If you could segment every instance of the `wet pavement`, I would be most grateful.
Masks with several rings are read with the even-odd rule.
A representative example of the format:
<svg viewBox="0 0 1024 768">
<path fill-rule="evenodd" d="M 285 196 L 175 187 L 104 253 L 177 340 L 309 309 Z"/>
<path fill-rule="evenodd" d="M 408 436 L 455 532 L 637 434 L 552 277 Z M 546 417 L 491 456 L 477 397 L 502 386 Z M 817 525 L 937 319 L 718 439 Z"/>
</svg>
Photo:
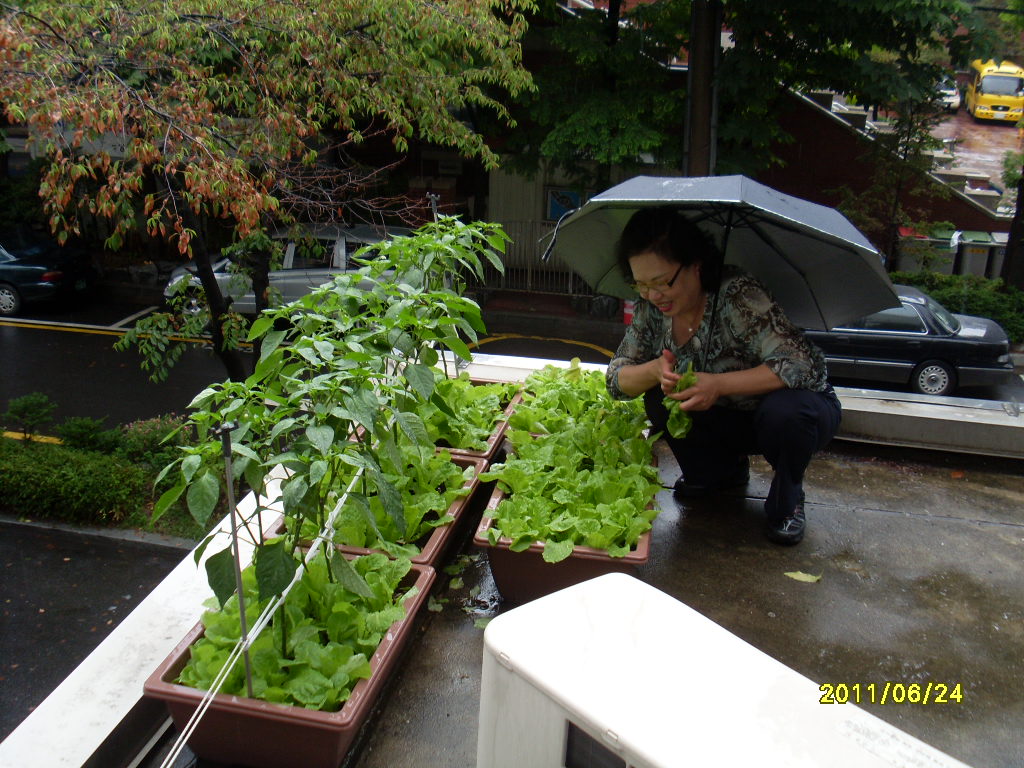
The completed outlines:
<svg viewBox="0 0 1024 768">
<path fill-rule="evenodd" d="M 10 519 L 0 519 L 0 603 L 0 737 L 5 738 L 132 610 L 188 553 L 175 542 L 167 541 L 157 544 L 120 532 L 94 532 L 28 524 Z"/>
<path fill-rule="evenodd" d="M 1019 463 L 950 454 L 876 448 L 836 442 L 812 463 L 806 482 L 809 533 L 798 548 L 779 548 L 764 540 L 760 507 L 770 479 L 766 464 L 755 462 L 747 491 L 678 507 L 667 491 L 658 496 L 662 513 L 654 523 L 651 560 L 637 572 L 638 577 L 678 599 L 819 684 L 941 683 L 961 686 L 963 701 L 939 705 L 862 703 L 869 712 L 976 768 L 1009 768 L 1024 765 L 1020 724 L 1024 719 L 1024 569 L 1024 496 Z M 444 610 L 427 616 L 419 636 L 369 731 L 362 751 L 345 764 L 354 768 L 474 766 L 483 638 L 476 619 L 508 609 L 495 601 L 485 557 L 473 554 L 458 589 L 439 588 Z M 674 461 L 663 451 L 663 481 L 675 480 Z M 822 577 L 815 583 L 802 583 L 784 575 L 795 570 Z M 609 696 L 625 690 L 625 680 L 609 679 Z M 701 665 L 702 659 L 680 658 L 672 663 Z M 684 741 L 686 723 L 678 723 Z"/>
<path fill-rule="evenodd" d="M 993 121 L 977 122 L 962 107 L 958 112 L 950 116 L 932 130 L 932 135 L 945 141 L 947 149 L 953 156 L 951 167 L 964 170 L 978 171 L 988 176 L 992 184 L 1001 190 L 1005 187 L 1002 177 L 1004 156 L 1008 152 L 1021 150 L 1018 131 L 1013 123 L 1001 123 Z"/>
</svg>

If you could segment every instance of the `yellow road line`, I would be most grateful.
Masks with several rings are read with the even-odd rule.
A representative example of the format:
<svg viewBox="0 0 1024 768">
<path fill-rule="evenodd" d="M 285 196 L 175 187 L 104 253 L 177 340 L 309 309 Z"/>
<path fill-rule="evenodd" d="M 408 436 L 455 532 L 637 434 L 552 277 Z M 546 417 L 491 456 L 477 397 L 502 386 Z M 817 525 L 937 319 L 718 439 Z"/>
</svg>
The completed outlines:
<svg viewBox="0 0 1024 768">
<path fill-rule="evenodd" d="M 61 438 L 39 435 L 33 435 L 30 439 L 31 442 L 37 442 L 54 444 L 58 444 L 62 443 Z M 23 440 L 24 436 L 22 433 L 6 431 L 2 433 L 3 437 L 18 440 Z"/>
<path fill-rule="evenodd" d="M 57 331 L 98 335 L 121 336 L 126 335 L 127 330 L 105 328 L 98 326 L 32 322 L 15 320 L 0 320 L 0 326 Z M 169 336 L 170 341 L 207 345 L 212 343 L 210 339 L 178 336 Z M 251 342 L 240 342 L 241 347 L 251 347 Z"/>
<path fill-rule="evenodd" d="M 586 347 L 606 356 L 610 359 L 614 358 L 614 353 L 608 349 L 592 343 L 560 338 L 508 333 L 504 334 L 496 334 L 485 338 L 476 343 L 468 345 L 470 349 L 476 348 L 492 341 L 499 341 L 509 339 L 518 339 L 533 340 L 555 342 Z"/>
</svg>

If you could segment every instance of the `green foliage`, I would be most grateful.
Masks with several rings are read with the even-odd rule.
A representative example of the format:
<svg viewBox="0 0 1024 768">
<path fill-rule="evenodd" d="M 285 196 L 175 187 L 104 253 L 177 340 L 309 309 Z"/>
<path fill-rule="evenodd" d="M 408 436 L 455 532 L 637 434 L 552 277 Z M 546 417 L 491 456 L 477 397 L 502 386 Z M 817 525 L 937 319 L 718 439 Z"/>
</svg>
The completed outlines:
<svg viewBox="0 0 1024 768">
<path fill-rule="evenodd" d="M 662 65 L 681 50 L 680 31 L 688 28 L 688 2 L 638 4 L 618 18 L 610 19 L 604 8 L 585 9 L 577 6 L 570 15 L 553 3 L 544 4 L 546 19 L 538 20 L 530 34 L 547 54 L 532 67 L 537 90 L 526 94 L 515 114 L 523 114 L 520 129 L 506 136 L 506 162 L 517 172 L 533 175 L 545 160 L 574 178 L 582 186 L 607 186 L 610 166 L 638 169 L 644 164 L 640 156 L 652 153 L 661 164 L 678 165 L 683 154 L 679 131 L 684 121 L 684 100 L 679 92 L 686 76 Z"/>
<path fill-rule="evenodd" d="M 137 420 L 121 426 L 121 438 L 117 454 L 134 463 L 141 463 L 155 469 L 160 469 L 177 458 L 180 453 L 180 446 L 185 444 L 187 437 L 187 431 L 183 429 L 186 418 L 172 413 L 148 419 Z"/>
<path fill-rule="evenodd" d="M 613 401 L 608 394 L 600 371 L 581 371 L 576 360 L 568 370 L 550 366 L 528 377 L 524 384 L 523 417 L 519 422 L 538 432 L 510 429 L 511 456 L 480 476 L 482 481 L 495 480 L 508 494 L 493 512 L 493 524 L 487 535 L 492 543 L 507 537 L 512 551 L 524 551 L 537 541 L 544 542 L 543 558 L 548 562 L 563 561 L 577 544 L 604 550 L 614 557 L 626 556 L 658 514 L 652 503 L 660 484 L 651 456 L 652 437 L 642 436 L 647 424 L 640 401 Z"/>
<path fill-rule="evenodd" d="M 119 429 L 106 429 L 103 423 L 105 419 L 97 419 L 89 417 L 70 417 L 57 427 L 56 433 L 64 446 L 74 449 L 92 451 L 109 454 L 114 453 L 121 445 L 121 433 Z"/>
<path fill-rule="evenodd" d="M 419 446 L 402 440 L 399 445 L 381 446 L 381 469 L 386 480 L 392 484 L 400 496 L 403 513 L 401 524 L 387 514 L 383 500 L 378 494 L 365 495 L 354 491 L 347 495 L 334 526 L 333 543 L 341 545 L 382 550 L 393 556 L 415 557 L 420 554 L 426 539 L 436 528 L 451 524 L 454 519 L 449 512 L 453 504 L 469 492 L 468 482 L 476 473 L 472 466 L 460 467 L 447 451 L 437 451 L 431 446 Z M 305 520 L 300 531 L 300 539 L 311 539 L 319 533 L 313 521 Z M 338 480 L 335 494 L 339 497 L 356 476 L 354 470 Z"/>
<path fill-rule="evenodd" d="M 676 438 L 685 438 L 692 427 L 692 418 L 690 414 L 679 407 L 679 401 L 667 396 L 662 401 L 669 414 L 666 427 L 670 435 Z M 688 365 L 687 369 L 680 377 L 675 387 L 675 392 L 680 392 L 697 384 L 697 376 L 693 369 L 692 359 Z"/>
<path fill-rule="evenodd" d="M 1012 342 L 1019 343 L 1024 342 L 1024 291 L 1004 284 L 1002 280 L 970 275 L 948 275 L 928 271 L 909 273 L 898 272 L 891 274 L 892 282 L 912 285 L 927 293 L 952 312 L 990 318 L 1003 327 Z"/>
<path fill-rule="evenodd" d="M 465 372 L 456 378 L 448 378 L 438 372 L 433 396 L 420 408 L 419 413 L 432 444 L 463 450 L 483 451 L 488 447 L 487 442 L 519 386 L 512 383 L 497 382 L 489 383 L 473 383 Z"/>
<path fill-rule="evenodd" d="M 20 446 L 7 438 L 0 441 L 0 499 L 10 513 L 32 518 L 56 519 L 72 523 L 105 524 L 119 521 L 136 510 L 148 498 L 149 480 L 144 470 L 122 459 L 98 453 L 74 450 L 58 445 L 33 443 Z"/>
<path fill-rule="evenodd" d="M 244 381 L 228 381 L 208 387 L 193 400 L 186 430 L 195 437 L 161 473 L 169 485 L 153 511 L 157 519 L 182 498 L 197 521 L 204 523 L 226 497 L 221 437 L 215 431 L 230 420 L 239 424 L 231 433 L 234 476 L 267 500 L 278 501 L 287 516 L 293 546 L 302 524 L 321 532 L 333 512 L 350 501 L 382 535 L 377 538 L 410 544 L 435 508 L 406 511 L 401 490 L 410 477 L 410 465 L 401 455 L 404 446 L 424 457 L 436 449 L 421 411 L 427 402 L 452 412 L 435 390 L 440 386 L 433 367 L 471 356 L 467 344 L 483 329 L 479 306 L 459 294 L 467 273 L 479 274 L 485 259 L 498 266 L 507 239 L 496 225 L 464 223 L 445 216 L 417 233 L 375 246 L 374 257 L 356 271 L 343 274 L 294 303 L 264 312 L 253 324 L 248 337 L 260 351 L 254 373 Z M 279 465 L 290 473 L 286 481 L 271 486 L 268 472 Z"/>
<path fill-rule="evenodd" d="M 335 552 L 329 562 L 321 554 L 309 563 L 297 587 L 289 593 L 281 610 L 282 620 L 256 639 L 251 648 L 254 696 L 263 700 L 324 711 L 338 711 L 358 681 L 371 675 L 369 659 L 391 626 L 405 617 L 404 602 L 415 594 L 414 589 L 402 589 L 400 585 L 411 567 L 408 560 L 391 560 L 379 554 L 357 558 L 350 563 Z M 219 609 L 203 614 L 204 636 L 190 648 L 190 660 L 181 673 L 177 682 L 206 691 L 220 672 L 241 635 L 238 597 L 231 597 Z M 254 566 L 243 572 L 248 626 L 252 625 L 268 599 L 258 591 Z M 243 661 L 239 659 L 221 690 L 227 694 L 248 696 Z"/>
<path fill-rule="evenodd" d="M 57 406 L 45 393 L 33 392 L 10 400 L 7 412 L 3 415 L 5 425 L 18 429 L 26 441 L 31 440 L 33 436 L 37 434 L 40 428 L 52 421 L 52 415 Z"/>
</svg>

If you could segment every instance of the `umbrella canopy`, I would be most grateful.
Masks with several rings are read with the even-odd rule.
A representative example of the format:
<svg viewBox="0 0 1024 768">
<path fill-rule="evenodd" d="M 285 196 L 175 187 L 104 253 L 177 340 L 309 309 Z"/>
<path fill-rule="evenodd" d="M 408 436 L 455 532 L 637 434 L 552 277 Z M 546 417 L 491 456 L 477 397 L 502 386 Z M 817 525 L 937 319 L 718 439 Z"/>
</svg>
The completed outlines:
<svg viewBox="0 0 1024 768">
<path fill-rule="evenodd" d="M 623 298 L 635 297 L 616 261 L 616 247 L 623 228 L 638 208 L 668 205 L 676 207 L 710 235 L 725 255 L 725 262 L 743 268 L 766 286 L 796 326 L 825 330 L 881 309 L 900 305 L 877 250 L 842 214 L 833 209 L 785 194 L 740 175 L 717 177 L 636 177 L 596 195 L 557 226 L 553 254 L 582 277 L 597 292 Z"/>
</svg>

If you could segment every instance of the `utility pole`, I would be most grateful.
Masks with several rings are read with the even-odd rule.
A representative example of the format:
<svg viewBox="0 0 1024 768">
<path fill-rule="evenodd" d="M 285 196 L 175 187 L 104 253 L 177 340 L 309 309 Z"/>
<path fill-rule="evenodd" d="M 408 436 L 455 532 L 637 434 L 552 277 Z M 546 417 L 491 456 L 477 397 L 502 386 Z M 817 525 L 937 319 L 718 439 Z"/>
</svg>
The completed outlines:
<svg viewBox="0 0 1024 768">
<path fill-rule="evenodd" d="M 716 158 L 716 134 L 717 110 L 715 80 L 720 46 L 722 15 L 722 0 L 693 0 L 691 11 L 691 20 L 688 77 L 688 102 L 684 149 L 684 170 L 688 176 L 709 176 L 714 174 Z"/>
</svg>

